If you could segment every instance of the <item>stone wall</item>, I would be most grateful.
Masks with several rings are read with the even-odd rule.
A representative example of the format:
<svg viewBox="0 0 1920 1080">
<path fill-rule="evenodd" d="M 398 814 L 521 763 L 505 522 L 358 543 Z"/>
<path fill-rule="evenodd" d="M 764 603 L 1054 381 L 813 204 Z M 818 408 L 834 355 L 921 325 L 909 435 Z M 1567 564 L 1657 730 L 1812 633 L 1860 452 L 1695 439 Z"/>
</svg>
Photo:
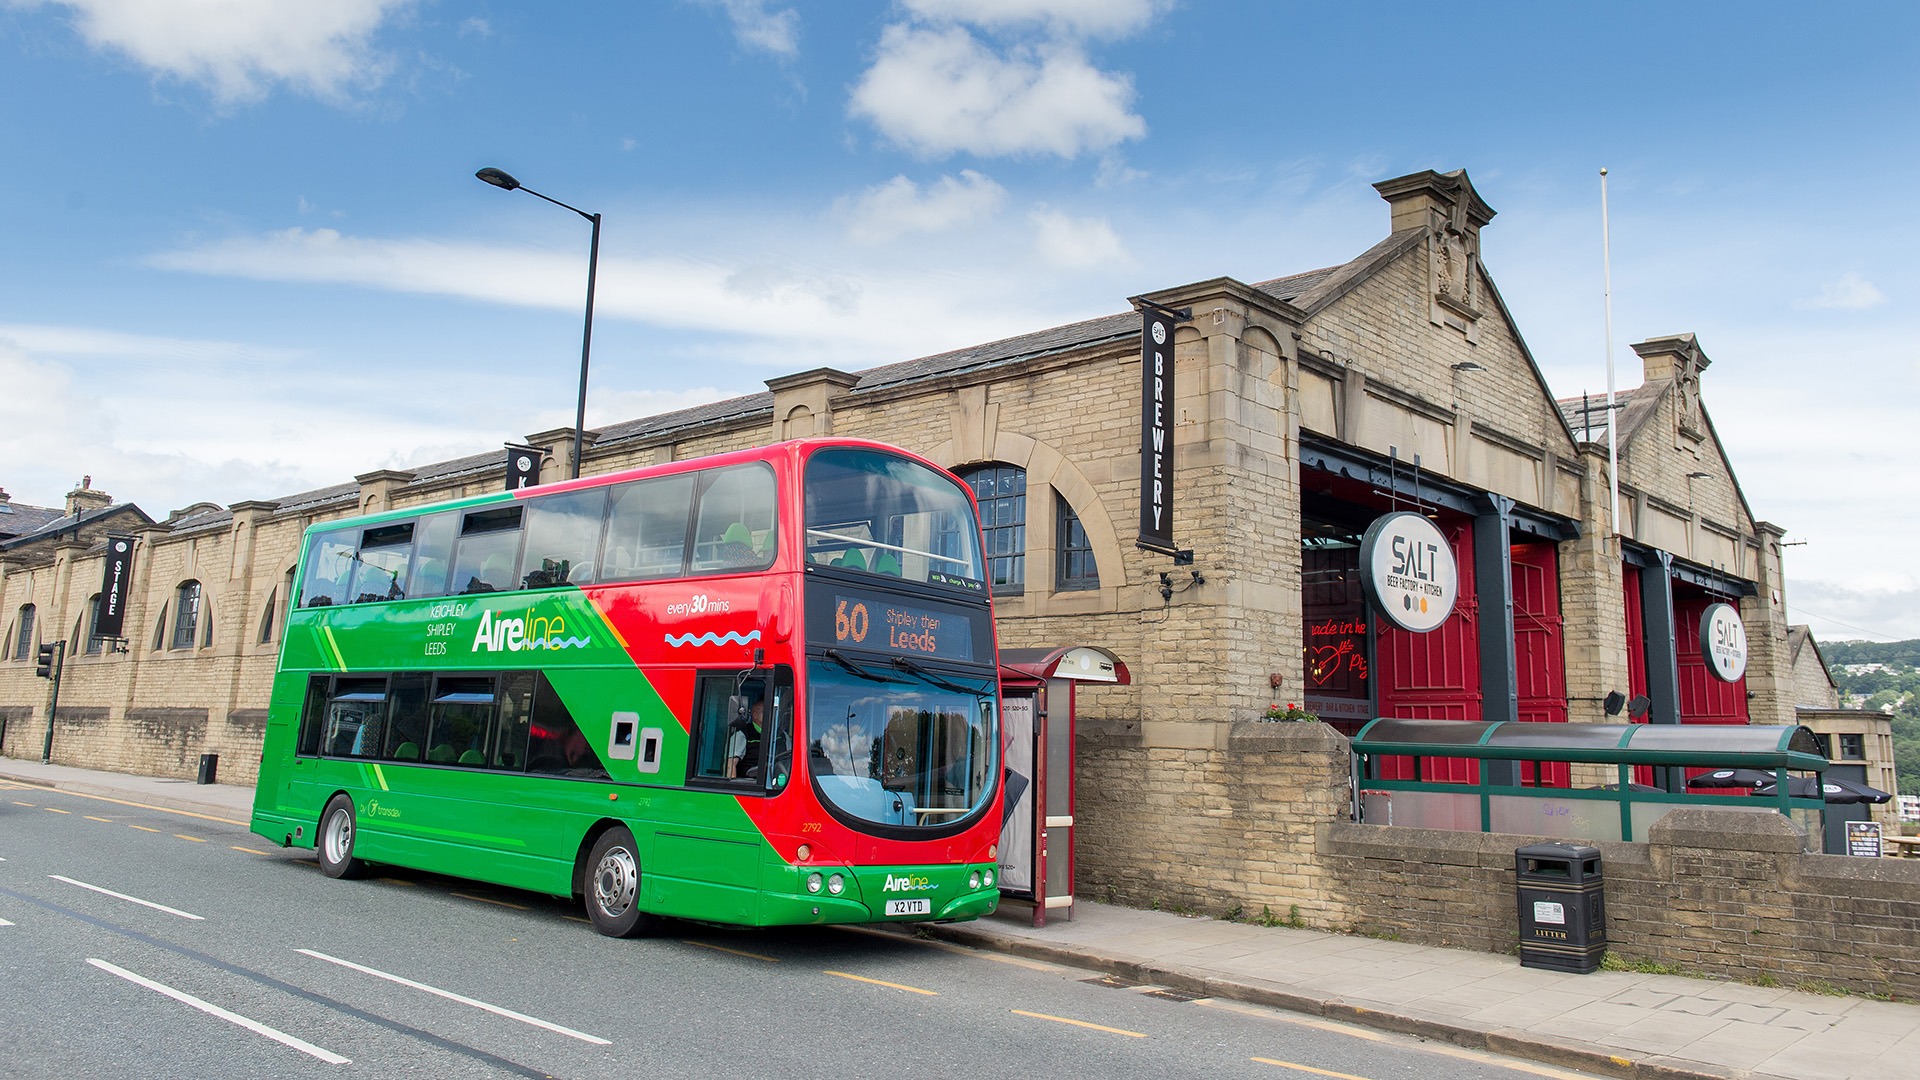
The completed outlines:
<svg viewBox="0 0 1920 1080">
<path fill-rule="evenodd" d="M 1093 900 L 1225 916 L 1236 911 L 1250 919 L 1266 912 L 1283 919 L 1295 915 L 1313 925 L 1345 926 L 1347 915 L 1317 850 L 1319 829 L 1348 813 L 1349 772 L 1345 739 L 1325 724 L 1238 722 L 1228 727 L 1224 745 L 1209 747 L 1145 746 L 1137 722 L 1083 720 L 1079 726 L 1076 787 L 1077 895 Z"/>
<path fill-rule="evenodd" d="M 1600 842 L 1609 949 L 1628 959 L 1676 965 L 1688 972 L 1748 980 L 1765 977 L 1788 987 L 1818 982 L 1858 992 L 1920 998 L 1920 860 L 1856 858 L 1805 853 L 1809 839 L 1799 827 L 1771 809 L 1687 808 L 1672 812 L 1650 829 L 1648 844 Z M 1439 831 L 1335 822 L 1322 831 L 1327 878 L 1348 905 L 1351 929 L 1416 942 L 1508 953 L 1517 946 L 1514 849 L 1549 838 Z"/>
</svg>

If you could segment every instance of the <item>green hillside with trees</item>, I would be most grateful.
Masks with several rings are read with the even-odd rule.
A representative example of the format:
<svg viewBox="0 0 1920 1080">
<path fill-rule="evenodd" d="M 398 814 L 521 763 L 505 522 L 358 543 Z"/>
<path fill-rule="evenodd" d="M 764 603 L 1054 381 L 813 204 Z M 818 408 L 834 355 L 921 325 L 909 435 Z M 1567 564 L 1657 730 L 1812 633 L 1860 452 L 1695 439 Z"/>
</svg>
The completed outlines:
<svg viewBox="0 0 1920 1080">
<path fill-rule="evenodd" d="M 1904 793 L 1920 793 L 1920 639 L 1886 643 L 1851 641 L 1820 644 L 1820 650 L 1845 701 L 1848 695 L 1865 696 L 1864 708 L 1889 712 L 1892 720 L 1893 738 L 1900 790 Z M 1874 669 L 1850 673 L 1848 667 L 1864 665 L 1882 665 Z"/>
</svg>

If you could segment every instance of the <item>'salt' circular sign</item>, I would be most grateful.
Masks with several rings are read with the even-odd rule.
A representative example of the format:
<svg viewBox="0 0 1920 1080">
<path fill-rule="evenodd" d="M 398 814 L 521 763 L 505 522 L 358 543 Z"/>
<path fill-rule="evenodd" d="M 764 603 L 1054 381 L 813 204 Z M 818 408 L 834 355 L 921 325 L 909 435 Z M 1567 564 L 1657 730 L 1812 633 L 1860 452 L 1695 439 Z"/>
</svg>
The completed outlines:
<svg viewBox="0 0 1920 1080">
<path fill-rule="evenodd" d="M 1370 601 L 1389 621 L 1410 632 L 1429 632 L 1441 625 L 1449 617 L 1459 593 L 1459 578 L 1450 543 L 1433 522 L 1418 513 L 1408 511 L 1389 514 L 1373 521 L 1362 539 L 1360 558 L 1363 585 Z"/>
<path fill-rule="evenodd" d="M 1708 606 L 1702 614 L 1700 629 L 1701 652 L 1709 672 L 1721 680 L 1731 682 L 1742 678 L 1747 665 L 1747 643 L 1745 629 L 1736 609 L 1726 603 L 1715 603 Z"/>
</svg>

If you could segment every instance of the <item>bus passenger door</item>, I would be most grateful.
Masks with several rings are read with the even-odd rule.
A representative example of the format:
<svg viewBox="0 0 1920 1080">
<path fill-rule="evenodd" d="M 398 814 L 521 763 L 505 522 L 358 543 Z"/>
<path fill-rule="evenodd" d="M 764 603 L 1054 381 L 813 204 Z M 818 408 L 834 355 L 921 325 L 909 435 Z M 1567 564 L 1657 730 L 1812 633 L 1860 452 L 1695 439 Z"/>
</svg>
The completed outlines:
<svg viewBox="0 0 1920 1080">
<path fill-rule="evenodd" d="M 771 733 L 766 714 L 769 695 L 775 693 L 776 673 L 770 668 L 743 672 L 708 673 L 698 678 L 693 705 L 685 812 L 659 824 L 653 865 L 647 870 L 653 909 L 661 913 L 753 923 L 765 840 L 739 801 L 743 797 L 757 797 L 766 790 L 765 772 Z M 778 669 L 783 686 L 792 685 L 786 668 Z"/>
</svg>

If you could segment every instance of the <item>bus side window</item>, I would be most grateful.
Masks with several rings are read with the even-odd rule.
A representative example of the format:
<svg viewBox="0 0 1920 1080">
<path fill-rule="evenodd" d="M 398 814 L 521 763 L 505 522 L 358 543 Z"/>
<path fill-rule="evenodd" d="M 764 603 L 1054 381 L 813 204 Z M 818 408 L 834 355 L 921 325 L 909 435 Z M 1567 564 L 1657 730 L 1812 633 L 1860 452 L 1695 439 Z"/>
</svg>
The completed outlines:
<svg viewBox="0 0 1920 1080">
<path fill-rule="evenodd" d="M 414 522 L 402 522 L 367 528 L 362 536 L 353 579 L 348 594 L 354 603 L 361 603 L 403 599 L 406 595 L 404 584 L 413 543 Z"/>
<path fill-rule="evenodd" d="M 520 771 L 526 768 L 535 678 L 531 672 L 507 672 L 501 678 L 500 701 L 492 766 L 502 770 Z"/>
<path fill-rule="evenodd" d="M 300 720 L 300 731 L 297 752 L 299 756 L 318 757 L 327 700 L 330 694 L 332 679 L 326 675 L 311 675 L 309 681 Z"/>
<path fill-rule="evenodd" d="M 422 761 L 427 726 L 427 707 L 430 676 L 422 673 L 400 673 L 392 678 L 389 689 L 391 703 L 387 735 L 382 756 L 395 761 Z"/>
<path fill-rule="evenodd" d="M 510 590 L 516 587 L 516 570 L 520 546 L 523 506 L 516 505 L 466 512 L 462 522 L 451 581 L 452 591 L 461 594 L 481 593 Z"/>
<path fill-rule="evenodd" d="M 702 475 L 706 483 L 700 495 L 694 547 L 692 571 L 696 573 L 746 569 L 763 569 L 771 564 L 775 547 L 775 485 L 771 468 L 761 463 L 724 469 Z"/>
<path fill-rule="evenodd" d="M 687 535 L 696 475 L 686 474 L 633 482 L 613 489 L 612 500 L 601 556 L 598 578 L 601 582 L 676 577 L 685 573 Z"/>
<path fill-rule="evenodd" d="M 529 726 L 528 772 L 566 776 L 605 779 L 608 775 L 598 756 L 548 679 L 537 671 L 533 708 Z"/>
<path fill-rule="evenodd" d="M 463 676 L 441 676 L 437 681 L 429 712 L 427 762 L 436 764 L 485 765 L 496 704 L 494 681 L 490 676 Z"/>
<path fill-rule="evenodd" d="M 421 518 L 415 530 L 414 555 L 407 591 L 408 597 L 419 598 L 445 595 L 449 591 L 447 585 L 450 562 L 460 516 L 458 512 L 445 512 Z"/>
<path fill-rule="evenodd" d="M 377 756 L 385 732 L 387 709 L 386 680 L 384 676 L 369 677 L 342 677 L 336 680 L 327 704 L 325 725 L 321 737 L 321 754 L 328 756 L 351 757 Z"/>
<path fill-rule="evenodd" d="M 331 532 L 315 537 L 309 549 L 307 563 L 303 568 L 300 607 L 328 606 L 348 603 L 350 598 L 349 585 L 355 563 L 358 530 L 347 529 Z"/>
<path fill-rule="evenodd" d="M 594 572 L 594 554 L 599 548 L 607 495 L 605 487 L 544 496 L 529 500 L 523 586 L 528 589 L 591 583 Z"/>
<path fill-rule="evenodd" d="M 707 782 L 759 781 L 764 771 L 767 720 L 766 715 L 766 680 L 763 675 L 743 680 L 737 671 L 700 676 L 694 702 L 693 730 L 689 733 L 693 752 L 689 767 L 689 780 L 696 783 Z"/>
</svg>

